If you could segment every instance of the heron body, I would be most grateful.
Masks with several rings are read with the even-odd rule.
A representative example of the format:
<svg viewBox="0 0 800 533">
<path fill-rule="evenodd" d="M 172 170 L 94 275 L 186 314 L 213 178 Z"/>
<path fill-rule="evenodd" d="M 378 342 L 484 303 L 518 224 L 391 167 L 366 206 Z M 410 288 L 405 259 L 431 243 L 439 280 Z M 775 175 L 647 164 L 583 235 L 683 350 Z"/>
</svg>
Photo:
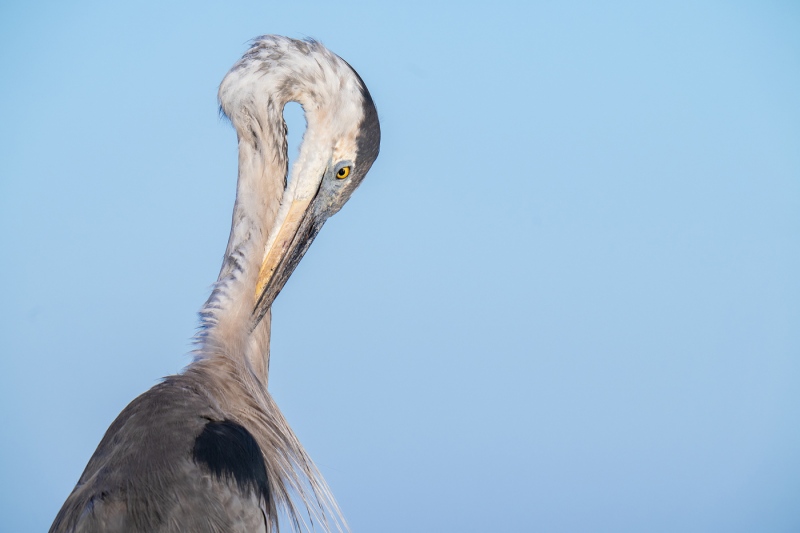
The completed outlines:
<svg viewBox="0 0 800 533">
<path fill-rule="evenodd" d="M 380 129 L 374 104 L 360 77 L 347 63 L 315 41 L 301 41 L 275 36 L 259 36 L 223 80 L 219 92 L 220 107 L 238 133 L 239 169 L 231 232 L 219 277 L 200 314 L 201 322 L 194 359 L 181 374 L 168 377 L 130 403 L 112 423 L 51 527 L 50 532 L 250 532 L 278 530 L 278 512 L 285 511 L 296 530 L 307 526 L 307 519 L 325 530 L 346 528 L 327 486 L 267 391 L 271 305 L 328 217 L 341 208 L 369 170 L 379 151 Z M 283 107 L 292 100 L 303 105 L 307 126 L 297 159 L 289 175 Z"/>
</svg>

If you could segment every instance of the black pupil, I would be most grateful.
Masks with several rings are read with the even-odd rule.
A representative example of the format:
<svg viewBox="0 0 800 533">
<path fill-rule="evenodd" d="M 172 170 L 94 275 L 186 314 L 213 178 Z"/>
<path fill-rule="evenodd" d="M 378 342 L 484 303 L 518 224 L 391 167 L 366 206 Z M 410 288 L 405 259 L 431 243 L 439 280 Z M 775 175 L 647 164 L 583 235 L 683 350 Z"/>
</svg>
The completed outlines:
<svg viewBox="0 0 800 533">
<path fill-rule="evenodd" d="M 340 176 L 344 176 L 346 172 L 345 168 L 341 168 L 338 172 L 339 177 Z"/>
</svg>

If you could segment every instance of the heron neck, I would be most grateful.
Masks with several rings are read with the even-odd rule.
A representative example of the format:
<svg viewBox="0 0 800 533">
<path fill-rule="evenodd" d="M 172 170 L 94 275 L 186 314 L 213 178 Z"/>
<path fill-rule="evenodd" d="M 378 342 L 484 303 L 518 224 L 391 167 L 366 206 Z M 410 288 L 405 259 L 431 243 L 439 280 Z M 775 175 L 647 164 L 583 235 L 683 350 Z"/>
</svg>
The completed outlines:
<svg viewBox="0 0 800 533">
<path fill-rule="evenodd" d="M 271 318 L 269 313 L 253 328 L 253 312 L 257 280 L 269 231 L 275 223 L 286 178 L 286 143 L 283 116 L 278 114 L 266 120 L 253 121 L 248 125 L 235 124 L 239 140 L 239 170 L 236 199 L 233 212 L 231 232 L 219 276 L 210 296 L 201 311 L 200 357 L 222 357 L 242 359 L 266 386 L 268 375 L 270 326 Z M 254 123 L 261 127 L 253 128 Z"/>
</svg>

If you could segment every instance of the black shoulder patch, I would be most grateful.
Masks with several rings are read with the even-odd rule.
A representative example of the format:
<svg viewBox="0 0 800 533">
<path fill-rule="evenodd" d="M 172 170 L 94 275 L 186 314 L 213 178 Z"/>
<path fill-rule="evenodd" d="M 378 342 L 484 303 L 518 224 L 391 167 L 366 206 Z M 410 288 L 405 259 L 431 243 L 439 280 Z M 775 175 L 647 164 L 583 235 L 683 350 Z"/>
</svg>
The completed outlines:
<svg viewBox="0 0 800 533">
<path fill-rule="evenodd" d="M 236 482 L 240 489 L 245 492 L 254 491 L 267 501 L 269 493 L 267 473 L 262 453 L 253 436 L 242 426 L 232 421 L 226 420 L 219 422 L 209 421 L 195 441 L 193 452 L 193 458 L 196 463 L 208 467 L 212 474 L 218 478 L 225 478 Z"/>
</svg>

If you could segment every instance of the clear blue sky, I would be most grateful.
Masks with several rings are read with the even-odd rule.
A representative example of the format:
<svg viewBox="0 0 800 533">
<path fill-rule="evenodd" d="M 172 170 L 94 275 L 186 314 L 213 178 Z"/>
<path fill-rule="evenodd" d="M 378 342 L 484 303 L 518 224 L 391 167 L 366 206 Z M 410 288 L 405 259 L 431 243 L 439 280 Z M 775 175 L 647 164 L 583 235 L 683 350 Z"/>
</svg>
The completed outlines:
<svg viewBox="0 0 800 533">
<path fill-rule="evenodd" d="M 355 532 L 448 531 L 647 532 L 800 531 L 800 8 L 796 2 L 745 2 L 332 2 L 5 2 L 0 9 L 0 270 L 2 281 L 0 381 L 0 531 L 45 531 L 111 421 L 132 398 L 187 363 L 198 311 L 218 271 L 229 229 L 236 172 L 235 132 L 217 116 L 216 87 L 252 37 L 266 32 L 319 39 L 352 64 L 366 81 L 378 106 L 383 128 L 382 156 L 349 204 L 328 223 L 274 306 L 271 391 L 328 480 Z M 289 127 L 303 123 L 295 111 Z"/>
</svg>

